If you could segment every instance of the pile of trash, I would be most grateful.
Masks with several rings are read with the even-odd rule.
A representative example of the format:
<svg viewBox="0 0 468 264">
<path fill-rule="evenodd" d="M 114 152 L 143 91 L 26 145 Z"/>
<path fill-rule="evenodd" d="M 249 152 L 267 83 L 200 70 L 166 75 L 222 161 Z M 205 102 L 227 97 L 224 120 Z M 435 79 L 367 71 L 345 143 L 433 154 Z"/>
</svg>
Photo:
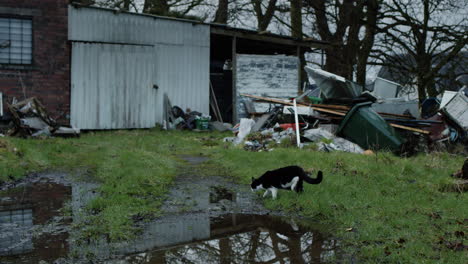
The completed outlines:
<svg viewBox="0 0 468 264">
<path fill-rule="evenodd" d="M 408 155 L 433 149 L 437 146 L 455 143 L 462 143 L 466 145 L 468 132 L 468 90 L 465 86 L 459 92 L 445 92 L 441 102 L 432 98 L 422 103 L 420 111 L 418 100 L 398 97 L 398 84 L 382 79 L 377 80 L 372 92 L 366 91 L 359 85 L 344 78 L 322 70 L 305 67 L 306 71 L 315 82 L 317 89 L 309 90 L 298 96 L 289 100 L 246 94 L 241 94 L 245 101 L 270 103 L 270 111 L 263 114 L 240 119 L 240 123 L 233 128 L 237 136 L 223 139 L 236 145 L 243 144 L 246 150 L 257 151 L 268 151 L 284 140 L 289 140 L 299 147 L 303 147 L 312 144 L 322 151 L 344 151 L 356 153 L 372 153 L 372 150 L 385 150 L 404 155 Z"/>
<path fill-rule="evenodd" d="M 77 129 L 58 125 L 55 120 L 50 117 L 44 107 L 37 98 L 33 97 L 19 102 L 13 102 L 12 104 L 8 104 L 8 109 L 12 117 L 12 127 L 5 133 L 9 136 L 34 137 L 48 137 L 52 136 L 71 137 L 79 136 L 81 130 Z"/>
<path fill-rule="evenodd" d="M 164 110 L 165 108 L 163 124 L 162 125 L 164 130 L 178 129 L 181 130 L 189 130 L 206 131 L 210 129 L 211 116 L 203 114 L 197 111 L 193 111 L 187 107 L 186 111 L 182 110 L 179 106 L 172 106 L 167 94 L 164 94 Z"/>
<path fill-rule="evenodd" d="M 222 140 L 225 142 L 231 142 L 236 145 L 243 144 L 244 149 L 250 151 L 271 151 L 277 146 L 289 147 L 296 146 L 295 140 L 296 136 L 296 133 L 294 129 L 290 127 L 285 128 L 282 124 L 277 123 L 271 128 L 262 129 L 260 132 L 253 129 L 256 123 L 253 119 L 242 118 L 240 124 L 236 137 L 227 137 Z M 318 128 L 314 129 L 307 129 L 303 130 L 302 140 L 299 146 L 300 148 L 311 145 L 316 146 L 317 150 L 326 152 L 337 151 L 342 151 L 361 154 L 365 152 L 360 146 L 346 139 L 336 136 L 324 128 Z"/>
<path fill-rule="evenodd" d="M 184 130 L 182 129 L 195 130 L 209 130 L 209 124 L 211 117 L 207 115 L 203 115 L 202 113 L 196 111 L 192 111 L 188 108 L 186 113 L 178 106 L 171 107 L 171 115 L 168 119 L 163 122 L 163 129 L 179 129 Z"/>
</svg>

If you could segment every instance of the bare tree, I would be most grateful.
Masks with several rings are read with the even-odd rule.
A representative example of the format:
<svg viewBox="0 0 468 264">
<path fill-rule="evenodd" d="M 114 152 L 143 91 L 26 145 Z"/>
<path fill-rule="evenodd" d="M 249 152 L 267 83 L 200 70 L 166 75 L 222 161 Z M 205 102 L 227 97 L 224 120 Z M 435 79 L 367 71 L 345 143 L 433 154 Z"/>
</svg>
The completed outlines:
<svg viewBox="0 0 468 264">
<path fill-rule="evenodd" d="M 122 11 L 131 11 L 131 7 L 132 8 L 136 11 L 137 9 L 135 4 L 139 1 L 137 0 L 99 0 L 95 1 L 85 0 L 81 0 L 81 2 L 88 2 L 91 4 L 96 4 L 100 6 L 113 8 L 118 9 Z M 75 3 L 78 0 L 74 0 Z"/>
<path fill-rule="evenodd" d="M 145 0 L 143 7 L 143 13 L 165 16 L 169 16 L 173 17 L 184 18 L 203 21 L 207 18 L 201 14 L 188 14 L 192 11 L 197 7 L 203 4 L 205 0 Z"/>
<path fill-rule="evenodd" d="M 302 39 L 303 35 L 303 31 L 302 29 L 303 25 L 302 18 L 302 0 L 290 0 L 290 4 L 291 30 L 291 35 L 293 38 Z"/>
<path fill-rule="evenodd" d="M 301 40 L 303 39 L 303 34 L 302 5 L 303 0 L 290 0 L 290 20 L 291 32 L 291 36 L 296 39 Z M 306 66 L 305 51 L 306 50 L 300 49 L 298 54 L 301 66 Z M 307 75 L 303 67 L 300 72 L 300 77 L 301 83 L 306 80 Z"/>
<path fill-rule="evenodd" d="M 376 32 L 376 23 L 378 20 L 378 11 L 381 1 L 377 0 L 304 0 L 306 11 L 314 15 L 315 20 L 314 27 L 319 38 L 332 44 L 329 48 L 325 48 L 326 58 L 325 70 L 335 73 L 353 81 L 355 66 L 358 71 L 357 76 L 358 83 L 365 85 L 366 67 L 367 59 L 371 50 Z"/>
<path fill-rule="evenodd" d="M 417 86 L 420 101 L 428 97 L 433 97 L 439 94 L 443 89 L 437 89 L 437 81 L 444 74 L 441 69 L 448 66 L 456 66 L 456 60 L 461 52 L 466 49 L 468 42 L 466 12 L 468 3 L 463 0 L 458 1 L 448 0 L 421 0 L 415 1 L 394 0 L 385 2 L 383 11 L 384 17 L 378 28 L 382 33 L 382 39 L 374 49 L 374 56 L 377 60 L 376 64 L 385 66 L 406 76 L 414 76 L 414 84 Z M 462 59 L 466 62 L 467 58 L 464 54 Z M 409 83 L 413 82 L 410 78 Z"/>
<path fill-rule="evenodd" d="M 252 7 L 257 19 L 257 29 L 260 31 L 266 31 L 273 17 L 276 7 L 277 0 L 268 0 L 266 5 L 264 5 L 262 0 L 251 0 Z"/>
<path fill-rule="evenodd" d="M 215 18 L 213 22 L 223 24 L 227 24 L 228 20 L 228 16 L 229 10 L 228 8 L 229 2 L 228 0 L 218 0 L 217 10 L 215 16 Z"/>
<path fill-rule="evenodd" d="M 158 15 L 162 15 L 164 16 L 169 14 L 170 7 L 169 2 L 169 0 L 145 0 L 144 3 L 143 12 Z"/>
</svg>

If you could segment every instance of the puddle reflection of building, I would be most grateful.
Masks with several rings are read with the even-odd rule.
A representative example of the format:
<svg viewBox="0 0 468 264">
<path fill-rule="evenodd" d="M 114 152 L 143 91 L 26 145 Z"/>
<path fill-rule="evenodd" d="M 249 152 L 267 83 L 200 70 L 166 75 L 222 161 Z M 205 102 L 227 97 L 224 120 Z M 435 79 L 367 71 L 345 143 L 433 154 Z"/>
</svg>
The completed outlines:
<svg viewBox="0 0 468 264">
<path fill-rule="evenodd" d="M 81 256 L 84 257 L 88 254 L 94 255 L 99 259 L 108 259 L 115 255 L 126 255 L 141 252 L 149 251 L 155 248 L 164 248 L 200 240 L 207 239 L 210 237 L 210 221 L 208 209 L 209 205 L 209 191 L 191 190 L 179 189 L 181 190 L 173 190 L 170 196 L 183 198 L 190 197 L 190 199 L 185 199 L 182 201 L 175 201 L 197 212 L 183 215 L 172 215 L 163 217 L 143 225 L 141 233 L 137 234 L 138 238 L 134 240 L 116 243 L 110 243 L 103 239 L 91 242 L 85 245 L 74 243 L 75 239 L 71 239 L 71 248 Z M 73 209 L 74 221 L 78 221 L 81 209 L 80 205 L 87 203 L 80 194 L 88 191 L 86 188 L 81 190 L 76 187 L 76 193 L 74 188 L 72 208 Z M 172 210 L 179 210 L 181 209 L 168 207 L 167 210 L 170 214 Z M 197 192 L 195 196 L 187 191 Z M 79 235 L 78 233 L 72 235 Z"/>
<path fill-rule="evenodd" d="M 32 263 L 37 261 L 30 258 L 37 258 L 40 260 L 54 260 L 68 253 L 68 247 L 66 241 L 68 235 L 65 233 L 50 234 L 40 231 L 42 227 L 46 226 L 56 217 L 61 215 L 60 211 L 64 204 L 71 196 L 71 187 L 49 182 L 38 182 L 11 189 L 2 195 L 0 202 L 0 256 L 7 259 L 20 256 L 23 261 Z"/>
<path fill-rule="evenodd" d="M 23 208 L 19 208 L 19 206 L 0 206 L 0 256 L 7 256 L 27 253 L 33 251 L 32 235 L 29 231 L 33 226 L 33 211 L 30 206 L 26 206 Z"/>
<path fill-rule="evenodd" d="M 253 215 L 230 215 L 210 221 L 210 234 L 208 238 L 196 241 L 191 241 L 173 246 L 160 248 L 156 248 L 151 251 L 126 257 L 127 263 L 201 263 L 206 263 L 321 263 L 335 255 L 336 247 L 336 241 L 325 238 L 319 231 L 308 230 L 296 225 L 274 217 Z"/>
<path fill-rule="evenodd" d="M 320 232 L 309 230 L 297 225 L 293 220 L 287 221 L 276 217 L 253 215 L 233 214 L 217 219 L 210 219 L 209 208 L 222 206 L 224 202 L 230 201 L 234 204 L 248 204 L 249 199 L 238 193 L 231 193 L 223 188 L 204 186 L 189 189 L 179 188 L 172 191 L 170 196 L 179 198 L 173 202 L 182 206 L 190 206 L 191 213 L 175 214 L 176 207 L 167 206 L 171 215 L 160 218 L 152 222 L 145 224 L 142 231 L 135 240 L 111 244 L 103 240 L 92 242 L 86 245 L 71 245 L 73 251 L 82 256 L 90 254 L 101 260 L 117 260 L 121 263 L 241 263 L 266 262 L 319 263 L 335 254 L 336 244 L 334 240 L 327 240 Z"/>
</svg>

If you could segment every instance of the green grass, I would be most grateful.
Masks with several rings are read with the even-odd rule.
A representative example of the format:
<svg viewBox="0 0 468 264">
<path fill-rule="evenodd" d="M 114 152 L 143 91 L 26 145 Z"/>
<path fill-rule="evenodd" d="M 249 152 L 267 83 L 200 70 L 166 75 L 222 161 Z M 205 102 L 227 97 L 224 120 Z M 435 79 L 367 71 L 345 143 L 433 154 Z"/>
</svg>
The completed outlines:
<svg viewBox="0 0 468 264">
<path fill-rule="evenodd" d="M 444 153 L 436 153 L 408 158 L 400 158 L 388 153 L 379 153 L 373 156 L 335 152 L 329 153 L 291 149 L 277 149 L 272 152 L 246 152 L 235 148 L 217 151 L 215 160 L 227 168 L 241 181 L 248 184 L 252 176 L 257 177 L 267 170 L 283 166 L 297 164 L 307 168 L 324 171 L 324 181 L 319 185 L 306 185 L 304 194 L 298 195 L 292 192 L 280 191 L 278 200 L 265 199 L 267 207 L 317 218 L 326 223 L 330 223 L 336 226 L 335 234 L 342 238 L 347 252 L 358 251 L 360 262 L 369 263 L 466 263 L 467 251 L 454 251 L 450 245 L 464 240 L 456 235 L 457 230 L 466 232 L 467 224 L 468 201 L 465 194 L 440 191 L 452 181 L 448 175 L 461 168 L 464 158 Z"/>
<path fill-rule="evenodd" d="M 453 249 L 453 245 L 463 241 L 462 232 L 466 233 L 468 222 L 468 201 L 464 193 L 442 191 L 451 180 L 449 174 L 461 168 L 465 157 L 441 153 L 423 154 L 409 158 L 401 158 L 388 153 L 379 153 L 373 156 L 336 152 L 332 153 L 315 152 L 313 148 L 300 150 L 285 144 L 278 144 L 272 152 L 249 152 L 220 140 L 228 134 L 147 130 L 143 131 L 122 131 L 85 134 L 80 139 L 63 139 L 29 140 L 10 138 L 0 139 L 0 179 L 19 178 L 29 172 L 48 169 L 62 169 L 69 170 L 82 167 L 90 169 L 92 177 L 101 184 L 101 196 L 90 203 L 89 208 L 93 215 L 88 230 L 89 235 L 106 234 L 112 239 L 126 238 L 134 232 L 132 216 L 138 215 L 157 214 L 162 198 L 176 173 L 178 163 L 176 154 L 202 154 L 211 156 L 212 160 L 198 168 L 207 175 L 229 175 L 241 183 L 249 184 L 251 177 L 258 177 L 266 170 L 293 164 L 324 171 L 324 181 L 319 185 L 305 185 L 305 193 L 298 195 L 292 192 L 280 191 L 277 201 L 266 197 L 265 202 L 267 207 L 318 219 L 325 224 L 335 226 L 335 234 L 342 239 L 341 245 L 346 252 L 356 253 L 360 263 L 465 263 L 468 256 L 466 250 L 458 251 Z"/>
<path fill-rule="evenodd" d="M 14 179 L 18 179 L 31 172 L 48 170 L 83 171 L 89 171 L 90 177 L 94 182 L 100 183 L 99 193 L 100 197 L 94 200 L 87 206 L 91 215 L 88 222 L 83 225 L 85 236 L 96 236 L 104 234 L 112 240 L 127 238 L 135 233 L 132 217 L 137 216 L 157 215 L 164 196 L 175 175 L 178 164 L 176 154 L 181 153 L 195 153 L 202 148 L 204 142 L 197 138 L 198 134 L 191 134 L 174 131 L 174 132 L 155 130 L 143 130 L 87 133 L 76 139 L 68 139 L 54 138 L 41 140 L 35 139 L 0 138 L 0 181 L 8 181 Z"/>
</svg>

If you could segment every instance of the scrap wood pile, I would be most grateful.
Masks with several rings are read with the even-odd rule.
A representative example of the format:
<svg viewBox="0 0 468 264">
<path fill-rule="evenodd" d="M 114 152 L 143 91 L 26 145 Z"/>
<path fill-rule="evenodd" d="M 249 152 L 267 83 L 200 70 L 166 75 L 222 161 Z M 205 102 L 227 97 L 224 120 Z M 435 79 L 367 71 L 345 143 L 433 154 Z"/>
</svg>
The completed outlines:
<svg viewBox="0 0 468 264">
<path fill-rule="evenodd" d="M 316 81 L 321 92 L 322 98 L 307 96 L 308 92 L 295 98 L 283 99 L 247 94 L 241 94 L 245 99 L 256 103 L 263 102 L 275 106 L 272 110 L 259 117 L 255 117 L 248 122 L 242 119 L 239 125 L 239 132 L 236 138 L 226 139 L 238 144 L 247 140 L 244 144 L 246 149 L 256 151 L 269 149 L 267 145 L 271 142 L 279 142 L 287 136 L 294 140 L 296 122 L 299 130 L 298 146 L 303 146 L 314 142 L 318 149 L 328 151 L 339 150 L 359 153 L 363 153 L 367 150 L 388 150 L 396 153 L 407 154 L 428 150 L 439 144 L 458 142 L 465 143 L 467 138 L 468 124 L 468 98 L 464 91 L 459 91 L 444 105 L 431 114 L 422 115 L 396 105 L 393 100 L 381 100 L 367 91 L 363 91 L 358 85 L 338 76 L 319 70 L 315 71 L 305 68 Z M 248 138 L 247 134 L 259 131 L 263 135 L 260 139 Z M 390 111 L 378 111 L 383 106 L 390 106 Z M 298 116 L 296 121 L 292 118 L 296 112 Z M 295 99 L 298 107 L 292 107 Z M 409 102 L 415 105 L 417 110 L 418 102 Z"/>
<path fill-rule="evenodd" d="M 48 114 L 45 108 L 36 97 L 32 97 L 19 102 L 15 102 L 11 104 L 7 104 L 10 113 L 12 117 L 12 127 L 8 130 L 7 135 L 12 136 L 31 137 L 41 137 L 58 136 L 69 137 L 78 136 L 80 132 L 79 129 L 77 129 L 61 126 L 53 119 Z"/>
</svg>

